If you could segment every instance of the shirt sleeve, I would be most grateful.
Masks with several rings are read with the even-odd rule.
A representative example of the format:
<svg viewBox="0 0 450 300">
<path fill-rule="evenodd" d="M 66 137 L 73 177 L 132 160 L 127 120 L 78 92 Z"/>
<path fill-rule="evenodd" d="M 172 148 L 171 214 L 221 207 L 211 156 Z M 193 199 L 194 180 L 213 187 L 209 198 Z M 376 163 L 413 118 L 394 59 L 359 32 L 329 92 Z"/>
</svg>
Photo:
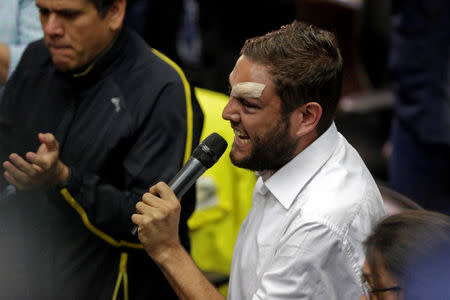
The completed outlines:
<svg viewBox="0 0 450 300">
<path fill-rule="evenodd" d="M 351 247 L 344 237 L 325 224 L 314 222 L 308 222 L 303 224 L 281 244 L 273 259 L 266 268 L 262 276 L 259 287 L 253 296 L 252 300 L 271 299 L 357 299 L 364 293 L 360 281 L 360 268 L 357 264 Z"/>
<path fill-rule="evenodd" d="M 42 38 L 42 31 L 39 17 L 39 13 L 37 8 L 33 0 L 27 0 L 23 1 L 20 1 L 19 13 L 18 18 L 18 35 L 16 41 L 16 43 L 8 44 L 10 51 L 10 62 L 9 66 L 8 77 L 13 73 L 27 45 L 31 42 L 38 39 Z"/>
<path fill-rule="evenodd" d="M 81 216 L 87 228 L 108 242 L 120 246 L 123 241 L 138 242 L 137 238 L 130 233 L 133 227 L 131 216 L 135 211 L 135 204 L 141 200 L 142 196 L 151 186 L 159 181 L 168 182 L 178 171 L 182 167 L 186 149 L 187 118 L 186 113 L 186 97 L 182 84 L 172 83 L 162 90 L 155 106 L 149 115 L 145 117 L 140 128 L 133 134 L 132 139 L 123 146 L 122 152 L 126 153 L 125 157 L 109 162 L 111 166 L 111 172 L 117 172 L 114 176 L 116 182 L 109 181 L 96 174 L 80 172 L 75 166 L 70 168 L 72 173 L 67 189 L 71 195 L 63 195 L 69 203 Z M 183 208 L 190 204 L 194 205 L 194 199 L 185 200 L 186 194 L 181 201 Z"/>
</svg>

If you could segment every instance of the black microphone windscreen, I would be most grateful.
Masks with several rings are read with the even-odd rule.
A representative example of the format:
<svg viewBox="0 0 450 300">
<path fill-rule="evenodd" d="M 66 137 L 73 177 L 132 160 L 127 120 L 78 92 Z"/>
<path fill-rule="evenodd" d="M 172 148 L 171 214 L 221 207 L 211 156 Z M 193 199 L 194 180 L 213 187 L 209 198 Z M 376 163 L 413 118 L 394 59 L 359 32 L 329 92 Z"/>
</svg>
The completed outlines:
<svg viewBox="0 0 450 300">
<path fill-rule="evenodd" d="M 198 160 L 207 168 L 209 168 L 214 165 L 217 161 L 222 155 L 227 148 L 227 144 L 226 140 L 216 133 L 212 133 L 201 142 L 193 151 L 192 156 Z"/>
</svg>

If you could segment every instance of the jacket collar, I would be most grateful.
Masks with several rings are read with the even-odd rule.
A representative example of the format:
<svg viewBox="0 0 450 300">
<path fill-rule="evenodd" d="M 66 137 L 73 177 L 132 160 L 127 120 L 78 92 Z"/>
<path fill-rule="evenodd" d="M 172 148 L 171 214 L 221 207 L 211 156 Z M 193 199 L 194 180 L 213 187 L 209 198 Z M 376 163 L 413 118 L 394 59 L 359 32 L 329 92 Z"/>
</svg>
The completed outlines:
<svg viewBox="0 0 450 300">
<path fill-rule="evenodd" d="M 107 74 L 113 69 L 112 65 L 121 57 L 123 49 L 126 44 L 127 37 L 126 30 L 122 28 L 115 37 L 105 49 L 100 53 L 97 56 L 92 62 L 76 71 L 64 73 L 71 81 L 77 85 L 89 85 L 98 82 L 99 79 L 103 77 Z"/>
</svg>

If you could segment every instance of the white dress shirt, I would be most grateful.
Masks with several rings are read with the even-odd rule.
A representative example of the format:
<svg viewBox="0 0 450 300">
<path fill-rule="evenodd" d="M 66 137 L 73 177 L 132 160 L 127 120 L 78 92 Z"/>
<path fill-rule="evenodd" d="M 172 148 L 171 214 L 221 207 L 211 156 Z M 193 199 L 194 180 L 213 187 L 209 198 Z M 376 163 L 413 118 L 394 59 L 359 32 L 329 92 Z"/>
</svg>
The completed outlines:
<svg viewBox="0 0 450 300">
<path fill-rule="evenodd" d="M 374 180 L 357 152 L 337 130 L 333 123 L 326 132 L 288 163 L 272 175 L 262 174 L 255 185 L 252 207 L 239 232 L 233 255 L 228 298 L 234 300 L 243 299 L 333 299 L 346 300 L 359 299 L 363 292 L 360 276 L 365 257 L 363 243 L 373 227 L 385 214 L 382 198 Z"/>
</svg>

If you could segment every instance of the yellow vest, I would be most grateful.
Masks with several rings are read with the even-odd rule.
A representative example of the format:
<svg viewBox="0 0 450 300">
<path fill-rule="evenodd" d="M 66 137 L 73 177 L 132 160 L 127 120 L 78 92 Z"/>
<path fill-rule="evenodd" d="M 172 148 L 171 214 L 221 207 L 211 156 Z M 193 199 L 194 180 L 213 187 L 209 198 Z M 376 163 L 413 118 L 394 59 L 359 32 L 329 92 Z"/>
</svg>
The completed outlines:
<svg viewBox="0 0 450 300">
<path fill-rule="evenodd" d="M 229 275 L 234 244 L 241 224 L 250 209 L 251 205 L 253 190 L 256 180 L 256 175 L 251 171 L 235 167 L 231 162 L 229 154 L 234 138 L 234 133 L 228 121 L 222 120 L 222 111 L 228 101 L 229 97 L 221 93 L 195 87 L 195 93 L 204 114 L 204 124 L 201 141 L 213 132 L 218 132 L 228 143 L 227 150 L 215 165 L 206 171 L 197 181 L 197 205 L 194 213 L 188 222 L 191 241 L 191 254 L 194 260 L 202 271 L 215 272 Z"/>
</svg>

